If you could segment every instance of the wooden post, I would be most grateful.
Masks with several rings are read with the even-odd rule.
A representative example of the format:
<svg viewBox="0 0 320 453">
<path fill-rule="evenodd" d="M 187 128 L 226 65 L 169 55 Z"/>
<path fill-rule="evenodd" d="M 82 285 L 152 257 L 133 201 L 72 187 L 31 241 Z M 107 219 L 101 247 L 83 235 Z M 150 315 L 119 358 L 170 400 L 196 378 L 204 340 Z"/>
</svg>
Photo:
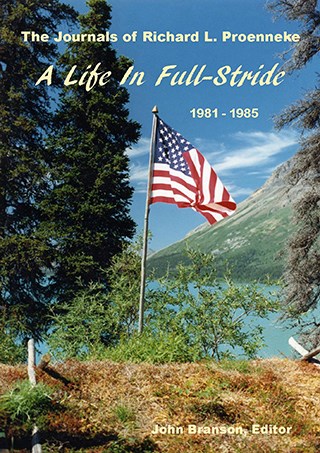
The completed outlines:
<svg viewBox="0 0 320 453">
<path fill-rule="evenodd" d="M 150 207 L 150 199 L 152 182 L 153 164 L 154 148 L 156 139 L 157 119 L 158 108 L 155 106 L 152 111 L 153 115 L 153 120 L 151 138 L 150 147 L 149 166 L 148 183 L 147 188 L 146 203 L 144 223 L 143 243 L 143 247 L 141 263 L 141 279 L 140 290 L 139 313 L 139 326 L 138 330 L 141 335 L 143 330 L 144 318 L 144 305 L 145 293 L 146 271 L 146 262 L 147 256 L 148 236 L 149 215 Z"/>
<path fill-rule="evenodd" d="M 36 385 L 35 366 L 36 366 L 35 347 L 34 341 L 35 340 L 31 339 L 28 342 L 28 372 L 29 380 L 32 385 L 32 386 Z"/>
<path fill-rule="evenodd" d="M 36 364 L 35 347 L 34 341 L 35 340 L 31 339 L 28 342 L 28 372 L 29 380 L 32 386 L 36 386 L 36 381 L 35 368 Z M 34 426 L 32 433 L 32 453 L 42 453 L 42 449 L 40 441 L 39 431 L 37 427 L 38 426 Z"/>
</svg>

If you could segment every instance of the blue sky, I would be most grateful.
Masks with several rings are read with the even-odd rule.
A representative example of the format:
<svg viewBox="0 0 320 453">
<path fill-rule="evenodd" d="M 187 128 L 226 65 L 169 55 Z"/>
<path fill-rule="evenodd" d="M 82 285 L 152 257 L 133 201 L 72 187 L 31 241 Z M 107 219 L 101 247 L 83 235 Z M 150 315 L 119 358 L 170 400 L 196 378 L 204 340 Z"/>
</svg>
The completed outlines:
<svg viewBox="0 0 320 453">
<path fill-rule="evenodd" d="M 113 44 L 118 53 L 133 59 L 136 71 L 145 71 L 145 83 L 140 86 L 126 86 L 130 94 L 129 108 L 131 117 L 142 125 L 140 142 L 128 152 L 131 163 L 131 182 L 135 189 L 132 206 L 132 215 L 138 226 L 137 231 L 142 232 L 145 204 L 147 169 L 153 106 L 158 105 L 160 117 L 194 144 L 212 165 L 236 201 L 240 202 L 263 184 L 275 167 L 292 156 L 297 151 L 298 133 L 292 129 L 274 131 L 273 117 L 281 112 L 288 105 L 302 96 L 306 90 L 312 88 L 315 80 L 315 68 L 311 65 L 298 73 L 286 75 L 282 84 L 278 86 L 255 86 L 231 87 L 227 84 L 222 86 L 205 83 L 195 86 L 171 86 L 166 79 L 159 87 L 153 85 L 165 65 L 177 65 L 177 70 L 189 72 L 194 65 L 206 65 L 207 73 L 214 74 L 220 66 L 229 65 L 235 70 L 241 64 L 244 70 L 257 70 L 262 63 L 267 70 L 277 63 L 283 64 L 278 55 L 289 48 L 290 43 L 221 43 L 221 31 L 236 33 L 299 33 L 299 24 L 273 20 L 271 13 L 266 10 L 264 0 L 111 0 L 112 10 L 112 24 L 111 31 L 119 36 L 119 41 Z M 156 250 L 181 239 L 191 230 L 204 222 L 204 217 L 190 209 L 180 209 L 172 205 L 158 203 L 151 206 L 150 219 L 150 229 L 153 235 L 151 248 Z M 205 30 L 218 40 L 214 43 L 197 42 L 187 43 L 160 43 L 142 42 L 142 31 L 182 33 L 192 33 L 199 31 L 201 38 Z M 235 107 L 259 109 L 259 117 L 255 119 L 232 119 L 229 114 L 215 119 L 194 119 L 190 113 L 191 108 L 218 108 L 220 112 L 228 112 Z M 137 42 L 123 42 L 122 35 L 138 31 Z M 86 10 L 85 1 L 79 0 L 68 1 L 82 13 Z"/>
</svg>

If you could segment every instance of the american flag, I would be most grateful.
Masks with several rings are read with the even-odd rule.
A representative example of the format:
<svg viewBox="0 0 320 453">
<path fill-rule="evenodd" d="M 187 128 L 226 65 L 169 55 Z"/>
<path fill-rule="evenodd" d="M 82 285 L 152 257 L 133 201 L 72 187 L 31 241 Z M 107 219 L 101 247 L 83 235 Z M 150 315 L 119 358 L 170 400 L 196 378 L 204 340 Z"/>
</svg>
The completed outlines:
<svg viewBox="0 0 320 453">
<path fill-rule="evenodd" d="M 211 225 L 230 215 L 236 210 L 236 204 L 208 162 L 196 148 L 179 133 L 174 130 L 158 117 L 157 124 L 152 180 L 150 203 L 162 202 L 174 204 L 181 208 L 190 207 L 204 216 Z"/>
</svg>

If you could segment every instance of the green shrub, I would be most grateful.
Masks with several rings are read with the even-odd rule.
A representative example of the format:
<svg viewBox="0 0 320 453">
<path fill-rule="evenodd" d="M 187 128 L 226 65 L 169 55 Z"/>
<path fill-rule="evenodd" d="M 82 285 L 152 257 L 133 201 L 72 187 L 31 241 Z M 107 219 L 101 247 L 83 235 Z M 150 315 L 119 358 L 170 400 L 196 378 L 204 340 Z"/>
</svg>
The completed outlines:
<svg viewBox="0 0 320 453">
<path fill-rule="evenodd" d="M 26 424 L 29 428 L 38 421 L 51 407 L 51 399 L 52 389 L 45 384 L 39 383 L 33 387 L 29 381 L 18 381 L 13 388 L 0 397 L 0 410 L 1 418 L 6 418 L 10 422 L 20 423 L 22 425 Z"/>
<path fill-rule="evenodd" d="M 59 359 L 73 358 L 84 359 L 99 350 L 118 343 L 122 335 L 128 338 L 135 332 L 138 319 L 138 308 L 140 281 L 141 258 L 138 252 L 142 246 L 138 238 L 133 244 L 125 244 L 121 253 L 113 257 L 110 267 L 106 273 L 106 278 L 109 283 L 108 292 L 102 284 L 92 283 L 86 286 L 76 294 L 71 302 L 58 306 L 52 317 L 53 325 L 52 329 L 46 340 L 50 350 L 55 357 Z"/>
<path fill-rule="evenodd" d="M 22 345 L 17 342 L 9 333 L 5 332 L 0 332 L 0 363 L 8 364 L 13 365 L 25 362 L 27 353 L 26 348 Z"/>
<path fill-rule="evenodd" d="M 257 318 L 267 318 L 270 312 L 275 311 L 278 305 L 271 294 L 264 294 L 265 289 L 254 284 L 240 285 L 233 282 L 227 274 L 224 281 L 217 280 L 214 256 L 190 249 L 186 251 L 190 265 L 179 265 L 174 274 L 168 272 L 165 278 L 151 281 L 146 293 L 145 328 L 143 335 L 137 335 L 140 270 L 140 257 L 135 246 L 124 248 L 121 254 L 115 257 L 108 272 L 109 288 L 108 293 L 100 285 L 90 285 L 77 294 L 71 303 L 60 307 L 60 311 L 54 315 L 52 331 L 47 341 L 51 350 L 56 357 L 63 359 L 73 357 L 83 359 L 99 357 L 118 361 L 147 362 L 156 363 L 193 361 L 210 357 L 219 360 L 241 355 L 252 359 L 263 345 L 263 329 L 257 322 Z"/>
<path fill-rule="evenodd" d="M 17 319 L 17 315 L 13 316 L 10 318 L 7 311 L 4 307 L 0 307 L 0 363 L 14 365 L 18 363 L 22 363 L 26 361 L 27 352 L 27 348 L 22 343 L 22 339 L 19 335 L 19 327 L 17 327 L 18 322 Z"/>
<path fill-rule="evenodd" d="M 264 295 L 264 289 L 255 284 L 235 284 L 227 274 L 224 281 L 217 279 L 214 256 L 194 250 L 188 248 L 187 255 L 190 261 L 190 265 L 178 265 L 175 276 L 169 273 L 157 281 L 157 286 L 148 292 L 148 328 L 153 332 L 164 332 L 176 335 L 183 339 L 187 339 L 187 345 L 201 352 L 200 357 L 210 357 L 220 360 L 241 354 L 252 359 L 263 345 L 262 327 L 257 322 L 257 318 L 267 318 L 270 312 L 274 311 L 279 306 L 272 294 Z"/>
<path fill-rule="evenodd" d="M 223 360 L 219 362 L 219 367 L 225 371 L 237 371 L 240 373 L 247 374 L 258 373 L 262 371 L 260 367 L 251 365 L 253 363 L 246 360 Z"/>
<path fill-rule="evenodd" d="M 113 407 L 112 412 L 115 418 L 119 421 L 124 424 L 132 423 L 136 420 L 136 416 L 134 411 L 133 408 L 124 403 L 120 403 Z"/>
<path fill-rule="evenodd" d="M 175 362 L 190 362 L 200 359 L 200 350 L 195 347 L 190 347 L 187 340 L 182 334 L 165 333 L 160 331 L 155 335 L 146 330 L 142 335 L 136 334 L 130 338 L 121 340 L 118 345 L 112 348 L 108 348 L 101 352 L 99 358 L 109 359 L 118 362 L 124 362 L 128 361 L 137 363 L 146 362 L 157 364 Z"/>
<path fill-rule="evenodd" d="M 112 343 L 116 334 L 116 323 L 112 315 L 109 303 L 108 298 L 102 285 L 96 284 L 91 284 L 75 295 L 72 301 L 59 307 L 58 311 L 52 315 L 53 325 L 52 330 L 46 339 L 50 352 L 58 359 L 76 358 L 80 359 L 84 359 L 91 353 L 100 347 Z"/>
</svg>

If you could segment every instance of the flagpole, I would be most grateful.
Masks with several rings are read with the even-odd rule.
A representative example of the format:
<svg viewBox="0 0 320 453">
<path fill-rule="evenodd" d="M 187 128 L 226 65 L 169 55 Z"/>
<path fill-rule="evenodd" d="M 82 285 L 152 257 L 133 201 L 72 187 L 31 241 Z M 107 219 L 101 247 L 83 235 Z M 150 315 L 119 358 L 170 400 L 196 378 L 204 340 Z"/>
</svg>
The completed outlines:
<svg viewBox="0 0 320 453">
<path fill-rule="evenodd" d="M 150 200 L 152 180 L 153 166 L 153 160 L 156 137 L 157 122 L 158 118 L 157 116 L 158 110 L 156 105 L 152 110 L 153 115 L 153 119 L 151 137 L 150 145 L 149 166 L 148 180 L 146 202 L 144 222 L 143 242 L 143 246 L 141 264 L 141 279 L 140 290 L 139 313 L 139 325 L 138 332 L 141 334 L 143 330 L 144 318 L 145 287 L 146 281 L 146 261 L 147 257 L 148 237 L 149 214 L 150 208 Z"/>
</svg>

